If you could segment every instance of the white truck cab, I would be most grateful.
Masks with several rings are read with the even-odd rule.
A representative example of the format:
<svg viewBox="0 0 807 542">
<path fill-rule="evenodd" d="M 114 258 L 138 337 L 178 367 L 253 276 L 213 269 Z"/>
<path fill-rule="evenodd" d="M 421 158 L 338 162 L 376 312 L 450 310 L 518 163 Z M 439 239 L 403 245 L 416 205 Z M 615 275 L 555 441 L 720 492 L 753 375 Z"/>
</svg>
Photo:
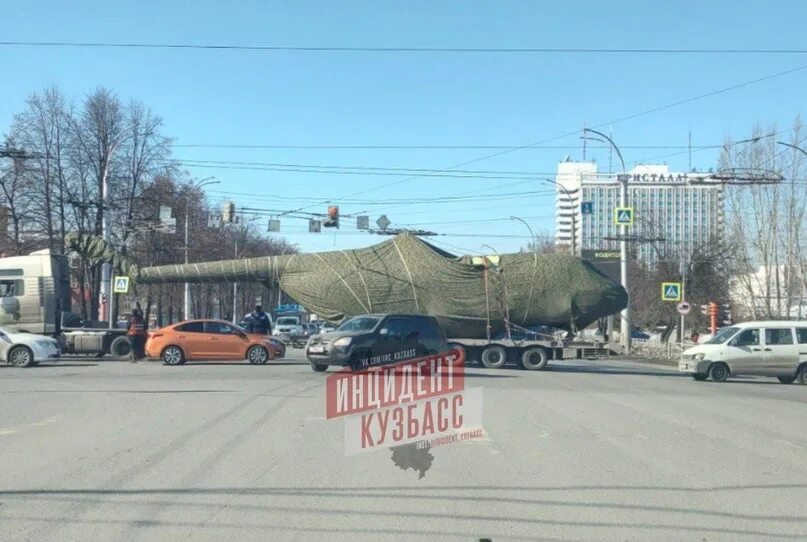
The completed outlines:
<svg viewBox="0 0 807 542">
<path fill-rule="evenodd" d="M 731 375 L 752 375 L 776 377 L 783 383 L 791 383 L 797 380 L 802 384 L 807 384 L 807 321 L 759 321 L 743 323 L 720 329 L 711 339 L 683 352 L 679 361 L 679 371 L 690 374 L 696 380 L 705 380 L 709 378 L 715 381 L 724 381 Z"/>
<path fill-rule="evenodd" d="M 303 330 L 301 318 L 297 316 L 281 316 L 276 319 L 274 330 L 274 334 L 301 335 L 303 334 Z"/>
</svg>

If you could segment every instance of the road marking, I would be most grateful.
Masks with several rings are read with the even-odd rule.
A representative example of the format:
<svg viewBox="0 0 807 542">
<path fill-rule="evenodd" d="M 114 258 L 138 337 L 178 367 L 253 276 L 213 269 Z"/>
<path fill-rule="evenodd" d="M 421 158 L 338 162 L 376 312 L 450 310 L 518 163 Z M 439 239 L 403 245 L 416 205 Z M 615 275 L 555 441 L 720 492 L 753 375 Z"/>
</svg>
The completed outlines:
<svg viewBox="0 0 807 542">
<path fill-rule="evenodd" d="M 60 415 L 56 415 L 37 422 L 32 422 L 27 424 L 23 424 L 6 428 L 0 428 L 0 436 L 5 435 L 17 433 L 19 429 L 22 429 L 28 427 L 41 427 L 49 425 L 58 422 L 63 417 Z"/>
</svg>

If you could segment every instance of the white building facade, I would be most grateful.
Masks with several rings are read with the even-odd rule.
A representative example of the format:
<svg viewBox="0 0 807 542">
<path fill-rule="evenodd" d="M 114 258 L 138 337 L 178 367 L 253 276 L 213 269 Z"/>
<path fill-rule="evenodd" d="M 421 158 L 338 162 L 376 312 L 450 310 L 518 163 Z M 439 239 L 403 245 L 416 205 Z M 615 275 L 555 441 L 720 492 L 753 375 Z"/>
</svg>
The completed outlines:
<svg viewBox="0 0 807 542">
<path fill-rule="evenodd" d="M 634 224 L 628 228 L 628 233 L 649 238 L 663 238 L 664 241 L 654 243 L 636 243 L 629 246 L 640 260 L 653 265 L 658 256 L 656 248 L 668 244 L 688 250 L 722 237 L 723 233 L 723 185 L 703 181 L 710 175 L 706 173 L 672 173 L 666 165 L 641 165 L 628 172 L 628 190 L 627 207 L 634 208 Z M 596 164 L 589 162 L 560 162 L 556 179 L 556 246 L 572 250 L 579 256 L 583 250 L 618 250 L 619 242 L 606 239 L 620 235 L 614 221 L 614 209 L 620 206 L 620 175 L 613 173 L 598 173 Z"/>
</svg>

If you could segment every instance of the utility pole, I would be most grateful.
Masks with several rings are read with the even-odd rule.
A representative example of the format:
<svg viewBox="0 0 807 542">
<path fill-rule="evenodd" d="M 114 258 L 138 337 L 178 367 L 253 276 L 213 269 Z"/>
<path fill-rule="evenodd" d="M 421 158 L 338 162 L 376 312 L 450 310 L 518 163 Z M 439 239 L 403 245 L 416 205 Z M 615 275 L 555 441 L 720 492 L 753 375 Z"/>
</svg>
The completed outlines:
<svg viewBox="0 0 807 542">
<path fill-rule="evenodd" d="M 237 285 L 237 281 L 233 283 L 233 313 L 232 320 L 233 324 L 237 324 L 237 289 L 238 291 Z M 235 242 L 234 258 L 238 260 L 238 240 L 237 233 L 236 231 Z"/>
<path fill-rule="evenodd" d="M 184 234 L 185 234 L 184 245 L 185 264 L 189 264 L 189 231 L 190 209 L 191 193 L 186 198 L 186 208 Z M 183 315 L 185 320 L 190 319 L 190 284 L 186 281 L 184 284 Z M 214 181 L 214 177 L 208 177 L 190 186 L 190 190 L 197 191 L 206 186 L 219 183 L 219 181 Z"/>
</svg>

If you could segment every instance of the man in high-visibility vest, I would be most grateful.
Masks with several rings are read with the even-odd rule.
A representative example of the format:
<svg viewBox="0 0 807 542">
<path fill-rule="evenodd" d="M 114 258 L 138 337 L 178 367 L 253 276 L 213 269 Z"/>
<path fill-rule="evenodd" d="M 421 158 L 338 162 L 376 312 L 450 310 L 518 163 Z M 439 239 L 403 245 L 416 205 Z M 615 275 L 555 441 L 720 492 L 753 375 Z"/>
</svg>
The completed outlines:
<svg viewBox="0 0 807 542">
<path fill-rule="evenodd" d="M 147 332 L 145 322 L 139 309 L 135 308 L 132 312 L 132 316 L 129 320 L 127 327 L 127 335 L 132 345 L 132 362 L 136 362 L 145 357 L 145 345 Z"/>
</svg>

